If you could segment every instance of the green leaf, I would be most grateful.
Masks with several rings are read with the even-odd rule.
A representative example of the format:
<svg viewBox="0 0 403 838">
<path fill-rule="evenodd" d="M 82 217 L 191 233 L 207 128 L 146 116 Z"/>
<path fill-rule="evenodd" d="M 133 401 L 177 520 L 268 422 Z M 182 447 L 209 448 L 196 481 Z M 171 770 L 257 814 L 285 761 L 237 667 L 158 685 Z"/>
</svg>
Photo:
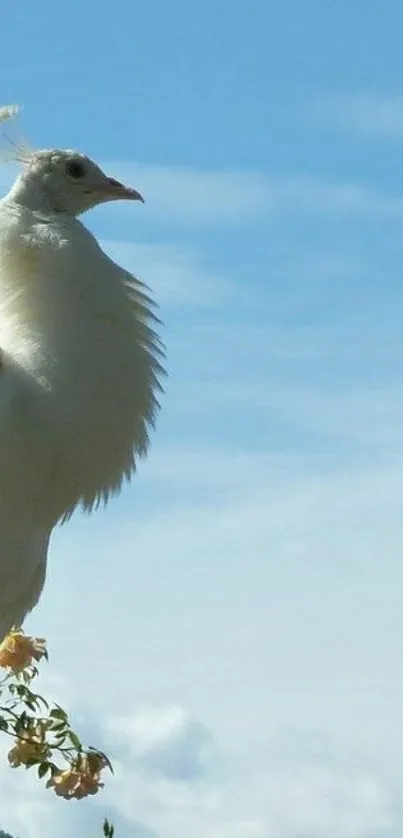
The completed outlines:
<svg viewBox="0 0 403 838">
<path fill-rule="evenodd" d="M 62 708 L 58 707 L 56 707 L 50 711 L 49 716 L 51 718 L 61 720 L 64 722 L 68 721 L 67 720 L 67 714 Z"/>
<path fill-rule="evenodd" d="M 39 779 L 42 779 L 50 769 L 50 766 L 48 762 L 43 762 L 39 764 L 38 769 L 38 775 Z"/>
<path fill-rule="evenodd" d="M 68 730 L 64 728 L 61 730 L 53 733 L 53 730 L 52 732 L 55 740 L 59 740 L 63 739 L 64 740 L 67 738 L 68 734 Z"/>
<path fill-rule="evenodd" d="M 113 838 L 114 834 L 114 826 L 105 818 L 103 825 L 103 831 L 105 838 Z"/>
<path fill-rule="evenodd" d="M 26 730 L 29 726 L 31 721 L 24 709 L 14 724 L 14 729 L 17 735 L 20 735 L 21 732 Z"/>
<path fill-rule="evenodd" d="M 38 706 L 41 704 L 48 710 L 49 706 L 49 704 L 46 699 L 42 696 L 38 694 L 37 696 L 36 694 L 36 699 Z"/>
<path fill-rule="evenodd" d="M 92 752 L 97 755 L 101 756 L 104 760 L 106 764 L 106 768 L 107 766 L 113 775 L 114 774 L 114 770 L 111 762 L 107 755 L 102 751 L 93 747 L 94 746 L 89 746 L 88 749 L 88 756 Z"/>
<path fill-rule="evenodd" d="M 54 763 L 49 761 L 48 763 L 48 767 L 51 773 L 52 778 L 57 772 L 58 774 L 59 770 L 58 766 Z"/>
<path fill-rule="evenodd" d="M 67 731 L 67 735 L 71 742 L 74 748 L 81 752 L 82 749 L 82 744 L 78 736 L 72 731 Z"/>
<path fill-rule="evenodd" d="M 51 722 L 47 724 L 47 728 L 53 732 L 58 732 L 66 729 L 66 725 L 64 721 L 59 721 L 56 719 L 55 721 L 51 721 Z"/>
<path fill-rule="evenodd" d="M 38 758 L 32 757 L 30 759 L 29 758 L 25 764 L 25 767 L 28 769 L 38 764 L 40 760 Z"/>
</svg>

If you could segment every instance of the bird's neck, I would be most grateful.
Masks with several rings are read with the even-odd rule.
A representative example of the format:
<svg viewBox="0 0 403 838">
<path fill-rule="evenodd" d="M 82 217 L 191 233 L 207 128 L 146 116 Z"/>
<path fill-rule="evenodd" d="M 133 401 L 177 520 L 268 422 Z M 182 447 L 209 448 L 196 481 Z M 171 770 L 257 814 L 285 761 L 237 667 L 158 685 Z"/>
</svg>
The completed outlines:
<svg viewBox="0 0 403 838">
<path fill-rule="evenodd" d="M 36 177 L 31 177 L 29 172 L 22 172 L 17 178 L 5 199 L 29 209 L 45 213 L 54 212 L 49 196 L 40 179 Z"/>
</svg>

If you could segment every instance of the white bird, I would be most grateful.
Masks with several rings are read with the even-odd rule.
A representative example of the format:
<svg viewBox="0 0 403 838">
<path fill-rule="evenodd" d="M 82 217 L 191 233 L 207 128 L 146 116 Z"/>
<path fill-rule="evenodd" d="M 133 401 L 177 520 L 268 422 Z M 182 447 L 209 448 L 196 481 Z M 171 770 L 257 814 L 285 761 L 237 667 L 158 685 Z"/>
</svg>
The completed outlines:
<svg viewBox="0 0 403 838">
<path fill-rule="evenodd" d="M 15 156 L 24 167 L 9 192 L 0 202 L 0 638 L 13 626 L 20 626 L 39 600 L 45 581 L 49 539 L 55 524 L 66 519 L 79 506 L 88 511 L 120 490 L 123 481 L 134 474 L 137 458 L 147 452 L 150 431 L 158 406 L 163 348 L 154 329 L 157 321 L 147 287 L 109 258 L 77 216 L 98 204 L 118 199 L 143 200 L 140 194 L 104 174 L 98 166 L 82 153 L 54 149 L 35 151 L 20 148 Z"/>
</svg>

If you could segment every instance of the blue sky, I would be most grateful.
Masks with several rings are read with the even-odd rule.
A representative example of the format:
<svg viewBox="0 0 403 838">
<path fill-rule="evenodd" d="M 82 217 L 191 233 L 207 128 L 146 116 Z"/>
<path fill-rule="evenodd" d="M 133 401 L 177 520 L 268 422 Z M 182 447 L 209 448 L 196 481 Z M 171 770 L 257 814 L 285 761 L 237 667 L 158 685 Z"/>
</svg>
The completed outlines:
<svg viewBox="0 0 403 838">
<path fill-rule="evenodd" d="M 73 710 L 84 736 L 108 750 L 116 763 L 116 777 L 99 798 L 75 806 L 52 800 L 31 776 L 5 769 L 0 776 L 0 826 L 23 838 L 94 834 L 105 811 L 116 823 L 120 838 L 399 838 L 403 833 L 402 777 L 403 495 L 402 275 L 403 253 L 403 63 L 401 55 L 402 3 L 306 1 L 302 2 L 138 3 L 118 1 L 101 11 L 98 4 L 38 2 L 31 6 L 13 5 L 3 20 L 0 62 L 3 100 L 24 105 L 18 128 L 36 147 L 76 147 L 146 195 L 145 207 L 116 204 L 99 208 L 83 219 L 117 260 L 149 284 L 162 310 L 169 376 L 152 448 L 135 481 L 107 509 L 88 518 L 79 515 L 54 534 L 47 587 L 26 629 L 47 637 L 52 658 L 42 688 Z M 5 164 L 0 177 L 5 189 L 13 175 Z"/>
</svg>

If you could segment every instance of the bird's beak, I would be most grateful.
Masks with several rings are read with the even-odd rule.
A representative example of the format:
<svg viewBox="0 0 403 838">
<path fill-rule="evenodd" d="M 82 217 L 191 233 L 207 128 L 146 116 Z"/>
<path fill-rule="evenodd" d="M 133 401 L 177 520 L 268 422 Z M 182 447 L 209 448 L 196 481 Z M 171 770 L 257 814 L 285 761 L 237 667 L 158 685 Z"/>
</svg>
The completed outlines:
<svg viewBox="0 0 403 838">
<path fill-rule="evenodd" d="M 139 192 L 134 189 L 128 187 L 113 178 L 105 178 L 105 184 L 102 190 L 105 194 L 106 200 L 137 200 L 144 203 L 144 198 Z"/>
</svg>

